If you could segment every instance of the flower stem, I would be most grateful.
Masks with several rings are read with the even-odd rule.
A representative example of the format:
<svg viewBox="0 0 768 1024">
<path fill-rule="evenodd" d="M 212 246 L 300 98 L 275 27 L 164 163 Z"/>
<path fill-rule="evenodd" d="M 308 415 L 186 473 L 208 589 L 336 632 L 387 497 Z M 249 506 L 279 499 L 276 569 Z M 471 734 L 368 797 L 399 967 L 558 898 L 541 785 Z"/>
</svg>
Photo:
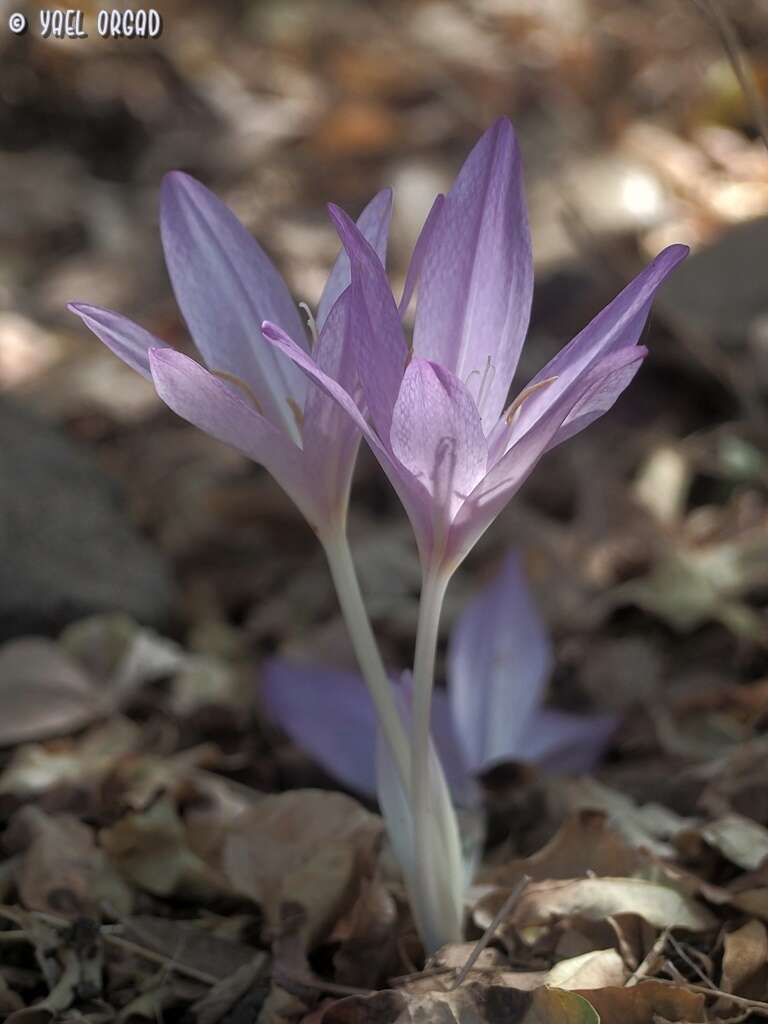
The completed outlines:
<svg viewBox="0 0 768 1024">
<path fill-rule="evenodd" d="M 406 792 L 409 784 L 411 756 L 406 732 L 395 702 L 392 684 L 386 672 L 364 603 L 345 531 L 337 531 L 321 538 L 341 608 L 359 665 L 375 707 L 379 724 L 393 756 Z"/>
<path fill-rule="evenodd" d="M 430 832 L 435 829 L 439 831 L 438 850 L 442 855 L 453 843 L 458 844 L 458 828 L 450 799 L 439 788 L 445 782 L 431 779 L 430 772 L 440 767 L 430 765 L 430 723 L 436 652 L 440 617 L 450 574 L 437 572 L 425 574 L 421 597 L 416 643 L 413 678 L 413 723 L 411 741 L 411 783 L 410 787 L 414 834 L 414 864 L 418 888 L 422 894 L 429 922 L 429 934 L 423 936 L 430 951 L 448 942 L 460 941 L 460 920 L 451 914 L 454 892 L 441 891 L 442 886 L 459 884 L 454 871 L 438 871 L 430 845 Z"/>
</svg>

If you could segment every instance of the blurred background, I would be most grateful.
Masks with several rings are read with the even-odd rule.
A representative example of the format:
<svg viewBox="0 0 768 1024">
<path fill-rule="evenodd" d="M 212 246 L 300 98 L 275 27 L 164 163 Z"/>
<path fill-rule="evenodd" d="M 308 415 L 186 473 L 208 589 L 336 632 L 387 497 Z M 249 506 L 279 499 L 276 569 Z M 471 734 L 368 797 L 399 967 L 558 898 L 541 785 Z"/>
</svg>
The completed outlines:
<svg viewBox="0 0 768 1024">
<path fill-rule="evenodd" d="M 338 246 L 323 207 L 331 199 L 356 215 L 374 191 L 391 184 L 396 198 L 389 267 L 396 287 L 434 193 L 445 190 L 479 133 L 499 114 L 513 118 L 522 144 L 538 276 L 533 321 L 520 375 L 523 383 L 661 248 L 672 241 L 689 243 L 694 253 L 663 291 L 646 335 L 652 357 L 612 414 L 546 459 L 452 584 L 444 628 L 511 545 L 521 545 L 558 652 L 554 699 L 567 706 L 686 708 L 705 699 L 719 709 L 737 683 L 750 683 L 756 695 L 745 729 L 764 713 L 768 590 L 768 161 L 714 9 L 683 0 L 388 0 L 230 0 L 157 3 L 165 28 L 157 40 L 106 40 L 95 33 L 96 6 L 84 5 L 88 40 L 42 40 L 37 25 L 38 8 L 16 0 L 0 9 L 0 636 L 50 633 L 93 613 L 120 610 L 225 666 L 198 702 L 226 702 L 225 668 L 254 665 L 273 650 L 345 664 L 351 660 L 321 554 L 299 514 L 262 470 L 172 416 L 147 384 L 98 343 L 64 307 L 75 299 L 123 311 L 169 343 L 191 351 L 163 265 L 157 220 L 159 181 L 177 167 L 194 174 L 230 204 L 282 269 L 297 299 L 315 303 Z M 402 666 L 410 660 L 419 580 L 409 528 L 379 469 L 362 451 L 350 533 L 386 657 Z M 768 7 L 760 0 L 742 0 L 727 7 L 727 25 L 754 69 L 756 94 L 768 88 Z M 5 27 L 11 11 L 26 13 L 32 28 L 18 37 Z M 638 727 L 624 749 L 635 752 L 654 742 Z"/>
</svg>

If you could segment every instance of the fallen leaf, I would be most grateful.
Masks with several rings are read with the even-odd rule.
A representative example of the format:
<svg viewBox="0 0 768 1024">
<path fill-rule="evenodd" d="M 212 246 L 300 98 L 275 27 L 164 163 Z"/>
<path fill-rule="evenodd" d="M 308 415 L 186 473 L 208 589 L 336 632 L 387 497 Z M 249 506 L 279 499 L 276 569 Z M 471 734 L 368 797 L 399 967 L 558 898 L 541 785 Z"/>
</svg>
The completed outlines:
<svg viewBox="0 0 768 1024">
<path fill-rule="evenodd" d="M 83 669 L 50 640 L 37 637 L 29 637 L 8 642 L 0 648 L 0 746 L 9 746 L 76 730 L 102 716 L 107 709 L 103 695 L 94 685 Z"/>
<path fill-rule="evenodd" d="M 530 857 L 511 861 L 485 869 L 480 876 L 480 880 L 512 888 L 524 875 L 535 881 L 550 879 L 569 879 L 590 873 L 600 876 L 630 876 L 641 864 L 641 857 L 610 824 L 606 815 L 585 810 L 575 814 L 566 820 L 552 839 L 543 847 Z"/>
<path fill-rule="evenodd" d="M 757 870 L 768 857 L 768 830 L 751 819 L 735 814 L 728 814 L 702 827 L 701 834 L 706 841 L 720 851 L 723 856 L 738 866 L 749 871 Z"/>
<path fill-rule="evenodd" d="M 263 798 L 254 808 L 245 812 L 232 825 L 224 842 L 221 861 L 223 871 L 233 888 L 261 905 L 268 921 L 274 927 L 281 920 L 281 906 L 287 902 L 298 905 L 306 916 L 303 929 L 306 942 L 311 943 L 330 927 L 347 908 L 354 897 L 355 878 L 361 856 L 370 857 L 381 833 L 381 820 L 368 812 L 352 798 L 339 793 L 316 790 L 297 790 Z"/>
<path fill-rule="evenodd" d="M 507 933 L 520 934 L 526 940 L 535 938 L 541 928 L 563 918 L 580 917 L 597 923 L 622 914 L 635 915 L 657 928 L 673 927 L 694 931 L 704 931 L 715 927 L 717 922 L 711 913 L 694 900 L 670 887 L 642 879 L 597 877 L 571 880 L 531 882 L 525 890 L 509 918 L 500 925 L 498 934 L 503 939 Z M 474 920 L 480 928 L 486 929 L 510 893 L 505 889 L 495 889 L 481 899 L 474 910 Z"/>
<path fill-rule="evenodd" d="M 648 980 L 632 987 L 610 987 L 586 990 L 581 993 L 590 1002 L 603 1024 L 659 1024 L 663 1021 L 702 1022 L 708 1020 L 705 1009 L 705 997 L 682 986 L 669 985 L 653 980 Z"/>
<path fill-rule="evenodd" d="M 128 913 L 133 905 L 130 891 L 114 869 L 102 850 L 97 847 L 92 829 L 69 814 L 49 815 L 33 805 L 20 808 L 12 818 L 5 836 L 5 846 L 13 851 L 23 851 L 17 872 L 17 883 L 21 900 L 27 908 L 67 917 L 90 917 L 99 919 L 103 905 L 120 914 Z"/>
<path fill-rule="evenodd" d="M 751 920 L 736 930 L 724 935 L 723 954 L 720 988 L 725 992 L 753 998 L 764 998 L 768 976 L 768 933 L 764 924 L 756 920 Z M 732 1005 L 723 1000 L 723 1008 L 727 1009 Z"/>
<path fill-rule="evenodd" d="M 321 1018 L 322 1024 L 429 1024 L 493 1024 L 498 1020 L 509 1024 L 600 1024 L 600 1019 L 586 998 L 577 994 L 556 989 L 541 988 L 531 993 L 502 986 L 473 983 L 449 991 L 437 990 L 421 995 L 412 995 L 403 991 L 383 991 L 370 996 L 355 996 L 341 1000 L 327 1009 Z"/>
<path fill-rule="evenodd" d="M 184 825 L 170 799 L 164 796 L 144 810 L 129 814 L 112 826 L 101 830 L 99 836 L 101 845 L 120 872 L 136 885 L 157 896 L 168 896 L 183 892 L 189 895 L 195 894 L 200 898 L 207 898 L 225 888 L 210 867 L 190 848 Z"/>
</svg>

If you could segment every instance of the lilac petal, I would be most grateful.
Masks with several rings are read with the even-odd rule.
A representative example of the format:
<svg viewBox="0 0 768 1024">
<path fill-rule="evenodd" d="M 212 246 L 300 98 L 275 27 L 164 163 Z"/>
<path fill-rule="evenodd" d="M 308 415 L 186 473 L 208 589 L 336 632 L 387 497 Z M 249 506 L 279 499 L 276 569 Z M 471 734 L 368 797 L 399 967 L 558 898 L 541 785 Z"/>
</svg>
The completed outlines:
<svg viewBox="0 0 768 1024">
<path fill-rule="evenodd" d="M 399 314 L 403 319 L 407 311 L 421 275 L 425 257 L 431 246 L 435 230 L 445 202 L 445 196 L 440 194 L 436 198 L 429 212 L 415 245 L 407 273 L 402 295 L 399 305 Z"/>
<path fill-rule="evenodd" d="M 357 226 L 363 236 L 373 248 L 383 266 L 386 266 L 386 257 L 389 227 L 392 210 L 392 189 L 385 189 L 375 195 L 362 212 L 357 221 Z M 321 329 L 331 309 L 342 292 L 347 288 L 351 280 L 351 273 L 349 257 L 343 248 L 332 269 L 318 304 L 316 315 L 317 328 Z"/>
<path fill-rule="evenodd" d="M 516 759 L 537 764 L 540 769 L 549 774 L 577 774 L 591 770 L 603 755 L 620 723 L 619 717 L 612 714 L 575 714 L 552 709 L 544 709 L 537 712 L 523 738 Z"/>
<path fill-rule="evenodd" d="M 330 514 L 348 495 L 361 436 L 360 429 L 346 411 L 318 385 L 309 387 L 305 406 L 302 433 L 304 456 L 307 472 L 315 476 L 317 493 L 322 493 L 324 502 Z M 314 353 L 319 368 L 342 388 L 349 392 L 355 390 L 357 376 L 351 332 L 350 294 L 348 289 L 343 292 L 329 312 L 321 329 Z"/>
<path fill-rule="evenodd" d="M 217 439 L 233 447 L 249 458 L 261 464 L 267 469 L 315 527 L 320 525 L 311 485 L 305 474 L 301 451 L 282 431 L 261 415 L 237 386 L 221 380 L 192 359 L 174 350 L 167 348 L 150 350 L 150 364 L 154 383 L 159 396 L 175 413 Z"/>
<path fill-rule="evenodd" d="M 361 678 L 353 673 L 322 667 L 294 664 L 274 658 L 264 666 L 260 693 L 269 715 L 297 745 L 309 753 L 327 772 L 348 787 L 371 797 L 376 795 L 376 777 L 375 756 L 377 721 L 373 704 Z"/>
<path fill-rule="evenodd" d="M 480 139 L 465 162 L 446 200 L 427 252 L 421 274 L 414 338 L 414 354 L 440 363 L 466 382 L 477 402 L 486 435 L 499 418 L 512 381 L 529 322 L 533 282 L 531 248 L 518 147 L 510 122 L 500 118 Z"/>
<path fill-rule="evenodd" d="M 474 544 L 523 484 L 545 452 L 556 443 L 558 432 L 571 412 L 581 404 L 587 409 L 594 391 L 605 392 L 612 390 L 612 380 L 627 380 L 627 367 L 641 363 L 648 351 L 640 346 L 633 346 L 614 353 L 601 360 L 560 395 L 496 463 L 459 510 L 452 526 L 449 542 L 449 556 L 454 564 L 459 564 Z"/>
<path fill-rule="evenodd" d="M 534 377 L 531 386 L 554 377 L 554 381 L 531 396 L 523 405 L 515 424 L 514 438 L 521 436 L 541 414 L 543 409 L 555 402 L 582 375 L 603 358 L 611 353 L 637 344 L 647 320 L 655 293 L 666 277 L 687 256 L 688 248 L 680 244 L 667 247 L 606 307 Z"/>
<path fill-rule="evenodd" d="M 481 802 L 480 790 L 470 771 L 454 720 L 451 704 L 448 694 L 443 690 L 438 690 L 433 694 L 431 716 L 431 730 L 433 741 L 455 805 L 460 808 L 477 808 Z"/>
<path fill-rule="evenodd" d="M 445 522 L 450 523 L 456 511 L 486 473 L 487 448 L 477 408 L 467 389 L 452 373 L 433 363 L 415 357 L 406 370 L 393 412 L 391 434 L 391 446 L 394 456 L 425 486 L 432 498 L 433 507 L 441 510 Z"/>
<path fill-rule="evenodd" d="M 448 651 L 448 691 L 455 728 L 470 770 L 477 773 L 500 761 L 522 759 L 521 750 L 533 719 L 540 706 L 553 663 L 550 639 L 527 584 L 519 556 L 515 552 L 507 557 L 497 578 L 472 601 L 453 628 Z"/>
<path fill-rule="evenodd" d="M 362 432 L 404 506 L 411 522 L 423 563 L 427 564 L 432 548 L 433 539 L 432 526 L 432 505 L 430 495 L 420 481 L 392 455 L 388 447 L 383 444 L 376 431 L 371 428 L 352 397 L 334 380 L 322 371 L 304 351 L 276 325 L 266 322 L 262 326 L 264 337 L 288 356 L 343 409 Z"/>
<path fill-rule="evenodd" d="M 151 382 L 152 378 L 149 362 L 149 349 L 168 347 L 160 340 L 140 326 L 124 316 L 108 309 L 83 303 L 70 303 L 67 308 L 80 317 L 86 326 L 125 363 Z"/>
<path fill-rule="evenodd" d="M 357 340 L 357 368 L 367 407 L 377 434 L 386 444 L 389 440 L 392 414 L 409 354 L 396 305 L 383 267 L 375 252 L 348 216 L 340 209 L 332 205 L 328 208 L 351 263 L 352 329 Z"/>
<path fill-rule="evenodd" d="M 161 194 L 161 230 L 166 262 L 176 297 L 191 334 L 208 368 L 240 376 L 254 392 L 266 417 L 298 440 L 297 428 L 289 400 L 303 407 L 306 382 L 290 363 L 282 358 L 260 337 L 260 324 L 265 318 L 275 321 L 296 338 L 305 337 L 301 321 L 284 281 L 262 249 L 226 205 L 194 179 L 177 171 L 164 177 Z"/>
</svg>

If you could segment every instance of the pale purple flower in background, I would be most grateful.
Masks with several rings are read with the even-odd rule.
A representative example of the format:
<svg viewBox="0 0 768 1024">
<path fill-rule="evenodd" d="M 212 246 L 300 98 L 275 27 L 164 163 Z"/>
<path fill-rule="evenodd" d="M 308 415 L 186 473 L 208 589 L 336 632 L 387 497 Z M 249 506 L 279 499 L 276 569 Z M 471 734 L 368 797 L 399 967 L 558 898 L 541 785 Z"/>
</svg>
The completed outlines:
<svg viewBox="0 0 768 1024">
<path fill-rule="evenodd" d="M 685 245 L 669 246 L 645 269 L 508 403 L 507 399 L 528 327 L 533 283 L 532 257 L 518 149 L 511 123 L 501 118 L 485 133 L 467 158 L 450 193 L 437 199 L 414 250 L 400 310 L 396 307 L 382 263 L 354 223 L 338 207 L 329 209 L 352 265 L 350 310 L 361 391 L 360 399 L 326 373 L 281 323 L 264 323 L 264 335 L 326 389 L 360 427 L 401 499 L 414 528 L 425 573 L 449 575 L 522 484 L 544 453 L 586 427 L 610 408 L 635 375 L 648 350 L 637 345 L 658 286 L 687 253 Z M 418 301 L 412 347 L 405 338 L 400 317 L 418 286 Z"/>
<path fill-rule="evenodd" d="M 471 601 L 456 623 L 449 641 L 445 690 L 434 693 L 430 730 L 456 804 L 464 807 L 478 796 L 471 777 L 507 761 L 530 763 L 551 774 L 577 773 L 589 770 L 599 760 L 618 725 L 615 714 L 578 714 L 542 707 L 553 664 L 551 641 L 527 584 L 518 554 L 507 556 L 497 577 Z M 377 720 L 361 677 L 352 672 L 273 659 L 264 666 L 261 695 L 268 716 L 331 775 L 352 789 L 374 798 L 377 792 L 376 749 Z"/>
<path fill-rule="evenodd" d="M 166 262 L 177 301 L 204 365 L 173 349 L 120 313 L 79 302 L 69 306 L 108 347 L 134 369 L 153 382 L 161 399 L 180 416 L 267 468 L 319 533 L 335 528 L 343 521 L 360 435 L 357 426 L 317 387 L 309 384 L 292 362 L 263 341 L 259 326 L 265 318 L 278 323 L 309 353 L 305 329 L 285 283 L 263 250 L 224 203 L 193 178 L 177 171 L 166 175 L 161 189 L 161 230 Z M 318 336 L 311 353 L 323 371 L 354 392 L 356 387 L 355 360 L 348 355 L 351 322 L 348 313 L 349 260 L 343 250 L 329 277 L 318 306 L 316 321 Z M 385 257 L 392 195 L 387 189 L 373 198 L 358 221 L 358 227 L 383 262 Z"/>
</svg>

